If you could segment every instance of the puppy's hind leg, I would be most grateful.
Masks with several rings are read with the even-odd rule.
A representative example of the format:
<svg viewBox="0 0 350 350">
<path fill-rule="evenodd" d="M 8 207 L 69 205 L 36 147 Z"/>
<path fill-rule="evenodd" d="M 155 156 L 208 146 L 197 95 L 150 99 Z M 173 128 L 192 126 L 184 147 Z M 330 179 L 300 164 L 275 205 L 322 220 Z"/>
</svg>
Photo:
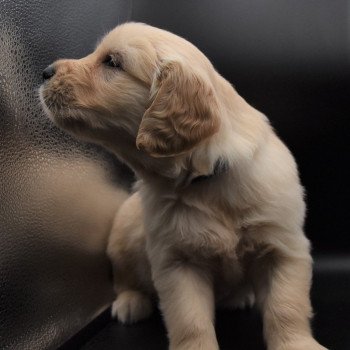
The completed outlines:
<svg viewBox="0 0 350 350">
<path fill-rule="evenodd" d="M 109 240 L 107 252 L 113 267 L 114 287 L 117 297 L 112 306 L 112 317 L 117 319 L 123 323 L 133 323 L 148 317 L 152 312 L 153 308 L 153 304 L 151 299 L 154 292 L 151 280 L 150 266 L 147 258 L 145 249 L 146 239 L 143 228 L 143 223 L 142 210 L 139 195 L 135 193 L 127 199 L 118 212 L 115 219 Z"/>
</svg>

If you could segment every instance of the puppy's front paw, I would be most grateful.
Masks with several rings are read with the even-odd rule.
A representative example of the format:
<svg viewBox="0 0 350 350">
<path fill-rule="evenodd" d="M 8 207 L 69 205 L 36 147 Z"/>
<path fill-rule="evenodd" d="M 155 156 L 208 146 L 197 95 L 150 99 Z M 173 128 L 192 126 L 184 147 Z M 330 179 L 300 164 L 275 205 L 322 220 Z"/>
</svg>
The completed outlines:
<svg viewBox="0 0 350 350">
<path fill-rule="evenodd" d="M 149 298 L 141 292 L 129 290 L 123 292 L 118 295 L 112 306 L 112 317 L 117 319 L 121 322 L 125 324 L 130 324 L 146 318 L 151 315 L 153 307 L 151 302 Z"/>
<path fill-rule="evenodd" d="M 290 342 L 281 346 L 276 347 L 276 350 L 324 350 L 328 350 L 328 349 L 319 344 L 316 340 L 311 337 L 307 337 L 309 338 L 304 338 L 293 341 Z"/>
</svg>

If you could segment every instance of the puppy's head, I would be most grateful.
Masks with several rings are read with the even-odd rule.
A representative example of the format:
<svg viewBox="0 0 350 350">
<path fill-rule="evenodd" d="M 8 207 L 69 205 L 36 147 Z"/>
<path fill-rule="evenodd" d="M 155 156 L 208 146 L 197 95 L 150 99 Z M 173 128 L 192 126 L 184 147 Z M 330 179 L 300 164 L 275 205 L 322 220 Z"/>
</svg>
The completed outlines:
<svg viewBox="0 0 350 350">
<path fill-rule="evenodd" d="M 187 41 L 168 32 L 141 24 L 129 23 L 117 27 L 104 38 L 93 53 L 84 58 L 76 60 L 58 60 L 43 72 L 45 81 L 40 90 L 40 97 L 46 112 L 56 124 L 74 135 L 94 141 L 95 136 L 109 133 L 109 137 L 113 138 L 112 132 L 120 130 L 133 139 L 137 148 L 155 157 L 170 157 L 188 152 L 218 131 L 219 125 L 218 103 L 214 88 L 216 74 L 211 64 L 200 51 Z"/>
</svg>

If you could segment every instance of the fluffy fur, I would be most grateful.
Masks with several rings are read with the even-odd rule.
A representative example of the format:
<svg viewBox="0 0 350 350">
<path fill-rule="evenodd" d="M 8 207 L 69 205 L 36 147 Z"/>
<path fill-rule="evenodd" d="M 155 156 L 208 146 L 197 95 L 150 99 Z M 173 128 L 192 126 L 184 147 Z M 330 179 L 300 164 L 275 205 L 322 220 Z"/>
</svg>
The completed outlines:
<svg viewBox="0 0 350 350">
<path fill-rule="evenodd" d="M 114 271 L 117 297 L 112 312 L 123 322 L 133 322 L 150 315 L 156 294 L 168 329 L 171 350 L 218 350 L 214 327 L 214 304 L 229 307 L 242 307 L 256 303 L 262 312 L 265 338 L 269 350 L 318 350 L 325 349 L 313 339 L 310 328 L 311 308 L 309 296 L 312 268 L 309 244 L 303 232 L 305 207 L 296 164 L 290 152 L 275 134 L 266 117 L 248 104 L 224 78 L 217 73 L 207 58 L 189 42 L 168 32 L 142 24 L 128 23 L 117 27 L 103 39 L 92 54 L 79 60 L 62 60 L 55 62 L 56 75 L 40 87 L 41 101 L 47 113 L 57 125 L 79 138 L 103 145 L 132 167 L 139 178 L 135 193 L 126 201 L 116 217 L 108 248 Z M 192 181 L 197 177 L 213 174 L 218 163 L 223 170 L 200 181 Z"/>
</svg>

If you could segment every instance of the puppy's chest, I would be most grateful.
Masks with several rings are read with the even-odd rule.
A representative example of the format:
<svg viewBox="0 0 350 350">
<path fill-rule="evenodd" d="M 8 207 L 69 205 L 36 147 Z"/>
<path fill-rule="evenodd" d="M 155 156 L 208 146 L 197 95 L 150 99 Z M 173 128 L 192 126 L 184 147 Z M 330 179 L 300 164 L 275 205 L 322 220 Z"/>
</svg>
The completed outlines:
<svg viewBox="0 0 350 350">
<path fill-rule="evenodd" d="M 191 205 L 180 201 L 164 203 L 149 217 L 152 222 L 150 226 L 152 229 L 150 233 L 157 241 L 164 240 L 167 244 L 180 251 L 195 255 L 211 256 L 226 256 L 231 259 L 241 254 L 237 250 L 242 248 L 242 231 L 239 225 L 239 221 L 235 216 L 234 212 L 226 212 L 213 203 L 201 203 L 198 205 Z"/>
</svg>

